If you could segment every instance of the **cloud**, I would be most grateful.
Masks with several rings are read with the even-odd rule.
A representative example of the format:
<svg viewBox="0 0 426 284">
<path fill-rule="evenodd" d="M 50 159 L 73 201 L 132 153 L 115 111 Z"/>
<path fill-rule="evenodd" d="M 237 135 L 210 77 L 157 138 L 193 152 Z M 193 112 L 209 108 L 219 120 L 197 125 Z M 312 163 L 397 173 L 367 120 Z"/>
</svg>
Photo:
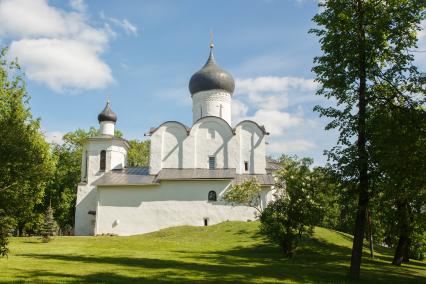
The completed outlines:
<svg viewBox="0 0 426 284">
<path fill-rule="evenodd" d="M 58 131 L 51 131 L 53 132 L 48 132 L 44 134 L 45 138 L 45 140 L 49 143 L 53 143 L 61 145 L 63 142 L 63 137 L 65 133 Z"/>
<path fill-rule="evenodd" d="M 128 21 L 127 19 L 120 20 L 116 18 L 112 17 L 106 16 L 104 12 L 101 11 L 100 13 L 100 17 L 104 20 L 105 20 L 122 29 L 128 34 L 136 35 L 138 34 L 138 30 L 136 26 Z"/>
<path fill-rule="evenodd" d="M 10 50 L 13 55 L 19 58 L 19 60 L 26 68 L 29 79 L 42 82 L 49 86 L 52 89 L 58 92 L 64 91 L 67 87 L 81 89 L 98 89 L 104 87 L 113 80 L 110 68 L 97 56 L 96 50 L 77 40 L 62 39 L 48 39 L 25 39 L 12 42 Z"/>
<path fill-rule="evenodd" d="M 280 140 L 271 142 L 268 146 L 268 150 L 273 153 L 280 153 L 299 152 L 304 152 L 309 150 L 315 148 L 315 144 L 313 142 L 303 139 L 297 139 L 293 140 Z"/>
<path fill-rule="evenodd" d="M 70 6 L 74 9 L 80 12 L 85 12 L 87 9 L 86 2 L 85 4 L 84 0 L 71 0 L 70 2 Z"/>
<path fill-rule="evenodd" d="M 48 0 L 5 0 L 0 2 L 0 37 L 9 40 L 10 48 L 9 56 L 17 58 L 30 79 L 46 85 L 57 92 L 72 92 L 76 90 L 88 90 L 104 88 L 114 82 L 111 69 L 101 56 L 108 47 L 110 40 L 114 37 L 115 33 L 107 23 L 99 27 L 91 25 L 88 19 L 86 3 L 82 0 L 70 0 L 71 11 L 66 11 L 49 5 Z"/>
<path fill-rule="evenodd" d="M 241 120 L 246 119 L 250 119 L 255 121 L 264 126 L 271 136 L 268 139 L 270 143 L 267 148 L 270 154 L 276 154 L 289 153 L 294 154 L 311 150 L 316 147 L 314 141 L 313 132 L 319 129 L 316 119 L 309 118 L 303 109 L 307 107 L 312 109 L 311 104 L 322 99 L 314 94 L 319 86 L 313 79 L 309 78 L 292 77 L 286 76 L 281 77 L 275 76 L 262 76 L 251 78 L 240 78 L 236 80 L 236 92 L 233 101 L 232 119 L 236 123 Z M 312 138 L 311 140 L 306 140 L 306 136 Z M 312 116 L 312 112 L 308 113 Z"/>
</svg>

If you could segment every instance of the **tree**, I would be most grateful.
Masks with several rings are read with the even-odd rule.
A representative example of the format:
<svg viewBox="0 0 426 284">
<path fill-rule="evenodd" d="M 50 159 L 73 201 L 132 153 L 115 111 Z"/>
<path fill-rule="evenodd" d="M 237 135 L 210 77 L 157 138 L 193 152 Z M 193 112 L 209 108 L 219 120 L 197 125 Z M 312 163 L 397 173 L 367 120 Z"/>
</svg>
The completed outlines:
<svg viewBox="0 0 426 284">
<path fill-rule="evenodd" d="M 48 242 L 51 240 L 51 236 L 53 236 L 56 232 L 57 226 L 55 220 L 53 216 L 53 210 L 50 204 L 49 205 L 45 213 L 44 219 L 42 224 L 40 233 L 42 237 L 43 242 Z"/>
<path fill-rule="evenodd" d="M 278 185 L 285 189 L 284 193 L 266 207 L 261 214 L 260 218 L 261 226 L 261 232 L 265 235 L 272 241 L 279 244 L 286 256 L 292 257 L 297 246 L 301 238 L 312 234 L 314 225 L 318 225 L 322 221 L 325 211 L 323 205 L 324 201 L 318 188 L 323 179 L 318 179 L 320 170 L 309 170 L 313 162 L 312 159 L 306 158 L 299 159 L 296 157 L 282 156 L 280 160 L 282 168 L 274 173 L 278 179 Z"/>
<path fill-rule="evenodd" d="M 402 106 L 391 108 L 380 108 L 372 115 L 371 128 L 371 141 L 370 151 L 376 170 L 380 174 L 375 177 L 377 186 L 382 187 L 381 194 L 374 197 L 376 202 L 382 209 L 381 219 L 387 235 L 393 235 L 392 240 L 397 242 L 393 264 L 398 265 L 409 260 L 411 243 L 413 246 L 413 253 L 417 243 L 422 242 L 421 237 L 426 230 L 426 219 L 424 212 L 426 208 L 426 163 L 426 111 L 421 107 L 415 109 Z M 418 251 L 417 255 L 422 254 Z"/>
<path fill-rule="evenodd" d="M 413 97 L 409 95 L 421 92 L 420 74 L 412 64 L 413 56 L 408 50 L 416 47 L 417 38 L 416 32 L 420 30 L 420 22 L 424 16 L 421 12 L 425 9 L 425 0 L 390 0 L 386 1 L 368 0 L 330 0 L 322 3 L 322 10 L 312 19 L 319 27 L 309 31 L 319 37 L 323 55 L 316 57 L 313 70 L 316 74 L 316 80 L 322 85 L 317 94 L 336 101 L 337 107 L 315 107 L 320 115 L 332 118 L 326 129 L 338 129 L 340 133 L 337 146 L 328 152 L 330 159 L 335 161 L 335 168 L 342 173 L 346 180 L 351 180 L 357 184 L 358 201 L 350 270 L 350 278 L 359 279 L 364 234 L 366 221 L 366 214 L 371 194 L 370 179 L 369 174 L 371 163 L 367 147 L 370 143 L 367 125 L 373 109 L 380 105 L 393 105 L 402 99 L 406 105 L 411 105 Z"/>
<path fill-rule="evenodd" d="M 147 166 L 149 165 L 150 147 L 150 142 L 149 140 L 143 141 L 133 140 L 129 140 L 130 148 L 128 155 L 127 161 L 129 167 L 138 167 Z"/>
<path fill-rule="evenodd" d="M 4 257 L 8 255 L 9 250 L 7 246 L 8 244 L 8 237 L 10 229 L 10 221 L 8 217 L 4 215 L 4 210 L 0 209 L 0 257 Z"/>
<path fill-rule="evenodd" d="M 261 203 L 261 192 L 262 188 L 255 178 L 246 181 L 240 184 L 235 184 L 230 187 L 225 193 L 222 198 L 224 200 L 233 204 L 243 205 L 251 207 L 257 210 L 258 214 L 262 212 Z"/>
<path fill-rule="evenodd" d="M 44 190 L 53 172 L 54 164 L 49 147 L 40 131 L 40 120 L 32 117 L 29 107 L 29 97 L 26 92 L 24 79 L 20 67 L 16 61 L 9 61 L 5 59 L 7 49 L 2 49 L 0 53 L 0 165 L 0 206 L 3 210 L 5 216 L 14 219 L 19 235 L 22 236 L 25 225 L 32 217 L 35 206 L 41 202 L 44 194 Z"/>
</svg>

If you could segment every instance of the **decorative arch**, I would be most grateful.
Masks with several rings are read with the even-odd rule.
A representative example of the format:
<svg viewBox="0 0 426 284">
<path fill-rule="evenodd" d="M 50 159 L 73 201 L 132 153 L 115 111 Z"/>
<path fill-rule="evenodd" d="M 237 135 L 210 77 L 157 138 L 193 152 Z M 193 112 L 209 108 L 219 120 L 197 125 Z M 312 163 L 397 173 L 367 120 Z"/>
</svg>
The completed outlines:
<svg viewBox="0 0 426 284">
<path fill-rule="evenodd" d="M 157 127 L 150 130 L 149 135 L 151 135 L 161 128 L 163 126 L 167 124 L 174 124 L 178 126 L 183 128 L 183 129 L 186 133 L 188 135 L 190 131 L 190 127 L 189 129 L 187 126 L 180 122 L 176 121 L 167 121 L 161 124 Z"/>
<path fill-rule="evenodd" d="M 252 120 L 244 120 L 240 122 L 234 127 L 234 129 L 232 130 L 236 131 L 236 130 L 241 124 L 245 123 L 249 123 L 255 125 L 257 128 L 261 130 L 264 135 L 269 135 L 270 133 L 266 131 L 266 130 L 264 126 L 261 126 L 256 122 Z"/>
<path fill-rule="evenodd" d="M 233 128 L 229 125 L 227 121 L 220 117 L 214 116 L 205 116 L 203 117 L 202 117 L 196 121 L 195 121 L 193 125 L 189 130 L 189 134 L 191 134 L 194 128 L 198 128 L 202 121 L 212 119 L 221 124 L 225 125 L 225 128 L 229 129 L 230 133 L 230 134 L 235 135 L 235 132 Z"/>
</svg>

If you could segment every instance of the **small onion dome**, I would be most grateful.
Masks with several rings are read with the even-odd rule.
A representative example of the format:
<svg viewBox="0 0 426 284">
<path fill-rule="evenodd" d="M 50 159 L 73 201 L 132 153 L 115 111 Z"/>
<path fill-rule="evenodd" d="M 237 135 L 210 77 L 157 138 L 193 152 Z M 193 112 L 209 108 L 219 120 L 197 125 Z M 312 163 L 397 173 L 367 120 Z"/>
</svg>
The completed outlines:
<svg viewBox="0 0 426 284">
<path fill-rule="evenodd" d="M 103 121 L 107 121 L 114 122 L 114 124 L 117 120 L 117 116 L 112 110 L 110 107 L 110 102 L 108 101 L 105 107 L 102 112 L 98 115 L 98 119 L 99 123 Z"/>
<path fill-rule="evenodd" d="M 217 89 L 226 91 L 232 94 L 234 90 L 235 86 L 234 79 L 229 73 L 218 66 L 213 55 L 212 46 L 211 47 L 210 54 L 208 59 L 205 65 L 197 72 L 191 77 L 189 84 L 189 88 L 191 95 L 192 95 L 198 92 Z"/>
</svg>

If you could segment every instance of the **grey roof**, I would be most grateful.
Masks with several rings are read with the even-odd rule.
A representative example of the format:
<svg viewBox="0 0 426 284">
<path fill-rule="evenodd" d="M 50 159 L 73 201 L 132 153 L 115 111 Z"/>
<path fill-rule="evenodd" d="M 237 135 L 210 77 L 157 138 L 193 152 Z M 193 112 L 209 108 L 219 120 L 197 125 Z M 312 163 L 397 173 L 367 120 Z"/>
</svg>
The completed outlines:
<svg viewBox="0 0 426 284">
<path fill-rule="evenodd" d="M 274 178 L 272 175 L 268 174 L 252 174 L 254 175 L 246 174 L 237 174 L 234 183 L 239 184 L 244 183 L 242 182 L 248 181 L 254 178 L 259 184 L 264 185 L 274 185 L 275 183 Z"/>
<path fill-rule="evenodd" d="M 216 62 L 211 48 L 209 57 L 205 65 L 199 71 L 192 75 L 189 84 L 189 88 L 191 95 L 201 91 L 213 90 L 217 89 L 224 90 L 232 94 L 235 88 L 235 83 L 233 77 L 226 71 L 221 68 Z"/>
<path fill-rule="evenodd" d="M 117 121 L 117 117 L 115 113 L 112 110 L 110 106 L 110 102 L 108 101 L 105 107 L 102 112 L 98 115 L 98 120 L 99 122 L 106 121 L 116 122 Z"/>
<path fill-rule="evenodd" d="M 234 179 L 236 175 L 236 169 L 162 169 L 159 173 L 157 177 L 158 180 L 178 180 L 199 179 Z"/>
<path fill-rule="evenodd" d="M 281 169 L 282 167 L 279 161 L 271 158 L 269 157 L 267 157 L 266 160 L 266 170 L 273 171 L 275 171 Z"/>
<path fill-rule="evenodd" d="M 236 174 L 236 169 L 163 169 L 156 175 L 149 175 L 149 167 L 138 167 L 136 168 L 126 168 L 122 170 L 113 170 L 108 172 L 93 183 L 93 185 L 102 186 L 125 185 L 146 185 L 159 184 L 161 180 L 231 180 L 235 183 L 239 184 L 250 179 L 254 178 L 262 185 L 274 185 L 274 178 L 268 174 L 263 175 L 261 174 L 254 175 L 244 174 Z"/>
<path fill-rule="evenodd" d="M 122 170 L 113 170 L 106 173 L 92 184 L 96 185 L 143 185 L 154 184 L 156 183 L 154 175 L 149 175 L 149 167 L 139 167 L 137 168 L 126 168 Z"/>
</svg>

